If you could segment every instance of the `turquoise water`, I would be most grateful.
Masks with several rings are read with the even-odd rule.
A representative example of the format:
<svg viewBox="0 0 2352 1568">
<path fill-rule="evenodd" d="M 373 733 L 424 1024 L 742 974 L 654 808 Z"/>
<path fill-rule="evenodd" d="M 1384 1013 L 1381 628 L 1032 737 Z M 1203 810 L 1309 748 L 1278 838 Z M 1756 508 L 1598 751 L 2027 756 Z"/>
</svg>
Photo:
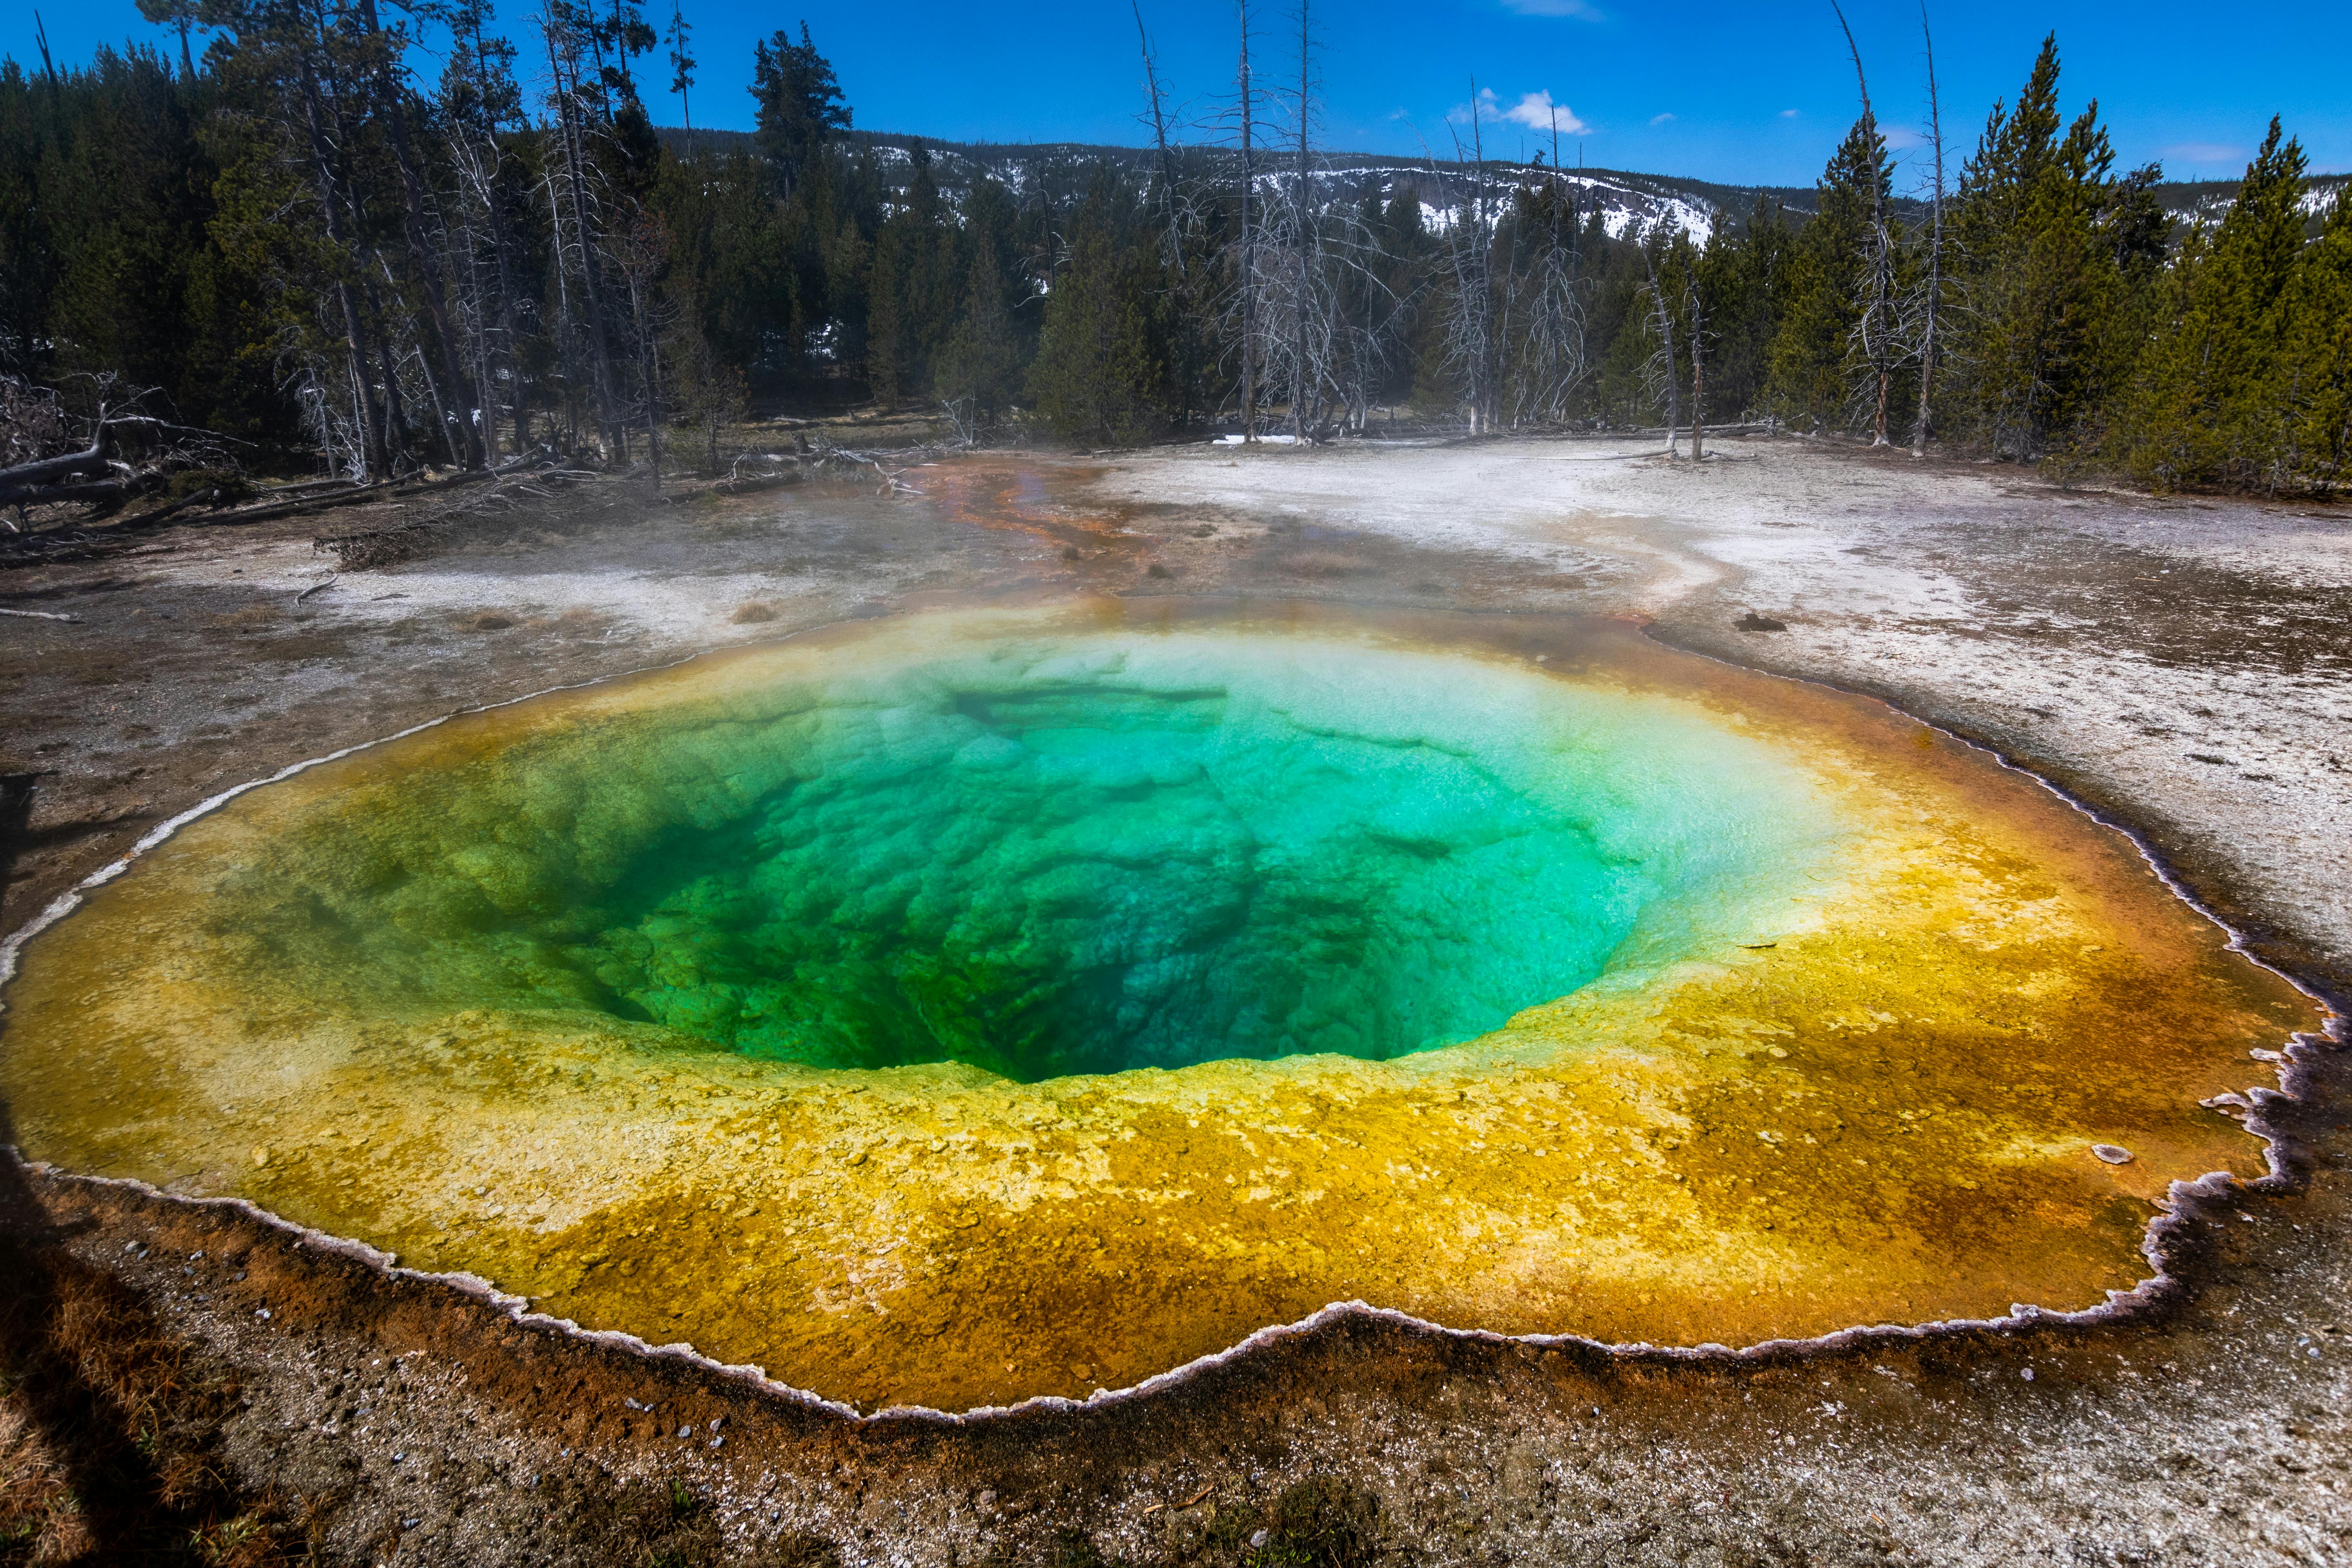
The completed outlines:
<svg viewBox="0 0 2352 1568">
<path fill-rule="evenodd" d="M 958 1060 L 1021 1079 L 1323 1051 L 1380 1059 L 1472 1037 L 1626 964 L 1666 962 L 1723 940 L 1825 830 L 1803 782 L 1766 750 L 1681 707 L 1583 688 L 1510 666 L 1304 638 L 1108 635 L 929 650 L 868 664 L 849 654 L 822 679 L 533 735 L 467 769 L 413 775 L 390 806 L 340 818 L 255 871 L 243 920 L 276 962 L 309 952 L 438 1003 L 572 1007 L 652 1023 L 740 1053 L 832 1068 Z"/>
</svg>

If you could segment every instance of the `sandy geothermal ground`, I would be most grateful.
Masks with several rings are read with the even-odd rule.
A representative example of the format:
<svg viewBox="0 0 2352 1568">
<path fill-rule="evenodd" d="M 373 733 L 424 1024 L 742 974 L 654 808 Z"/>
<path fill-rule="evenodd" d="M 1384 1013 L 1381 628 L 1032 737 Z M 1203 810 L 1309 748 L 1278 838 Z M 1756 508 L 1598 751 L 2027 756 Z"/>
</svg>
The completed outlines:
<svg viewBox="0 0 2352 1568">
<path fill-rule="evenodd" d="M 845 1422 L 701 1367 L 520 1325 L 443 1285 L 394 1277 L 238 1215 L 37 1171 L 14 1174 L 1 1211 L 23 1294 L 2 1337 L 17 1356 L 74 1300 L 118 1281 L 117 1309 L 214 1400 L 185 1435 L 227 1488 L 303 1521 L 328 1561 L 467 1563 L 656 1561 L 781 1563 L 1176 1562 L 2248 1564 L 2352 1560 L 2352 1077 L 2335 1050 L 2313 1048 L 2294 1071 L 2300 1098 L 2262 1107 L 2286 1150 L 2280 1190 L 2217 1194 L 2165 1237 L 2178 1287 L 2130 1321 L 1892 1338 L 1729 1365 L 1447 1339 L 1360 1317 L 1265 1345 L 1151 1397 L 972 1425 Z M 1945 468 L 1786 441 L 1734 441 L 1696 470 L 1595 441 L 960 459 L 905 475 L 919 496 L 819 486 L 655 505 L 612 488 L 462 531 L 427 558 L 323 580 L 310 521 L 184 528 L 88 559 L 0 571 L 0 606 L 78 619 L 0 618 L 0 736 L 10 846 L 0 921 L 12 930 L 157 822 L 236 782 L 452 710 L 829 621 L 977 593 L 1249 591 L 1494 613 L 1572 610 L 1638 617 L 1673 645 L 1871 693 L 2000 751 L 2133 829 L 2259 952 L 2336 1003 L 2352 995 L 2352 517 L 2340 510 L 2062 490 L 1996 467 Z M 16 1388 L 6 1395 L 0 1465 L 74 1470 L 76 1396 Z M 77 1527 L 108 1551 L 103 1508 Z"/>
</svg>

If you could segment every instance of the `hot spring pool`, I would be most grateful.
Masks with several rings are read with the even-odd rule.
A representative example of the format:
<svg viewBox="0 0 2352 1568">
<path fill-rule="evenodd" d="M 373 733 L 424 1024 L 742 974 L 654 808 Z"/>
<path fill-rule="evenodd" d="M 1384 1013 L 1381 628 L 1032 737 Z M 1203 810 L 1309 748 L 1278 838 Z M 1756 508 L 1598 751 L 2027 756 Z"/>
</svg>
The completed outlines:
<svg viewBox="0 0 2352 1568">
<path fill-rule="evenodd" d="M 1166 605 L 944 614 L 864 625 L 461 719 L 244 795 L 181 831 L 28 951 L 0 1046 L 0 1069 L 27 1150 L 73 1168 L 236 1195 L 429 1268 L 470 1269 L 582 1323 L 678 1341 L 854 1404 L 958 1406 L 1129 1383 L 1336 1300 L 1360 1299 L 1463 1326 L 1696 1343 L 2092 1300 L 2144 1272 L 2136 1247 L 2164 1180 L 2258 1161 L 2258 1147 L 2195 1101 L 2239 1083 L 2243 1053 L 2307 1022 L 2304 999 L 2231 953 L 2121 843 L 2037 789 L 1878 707 L 1674 658 L 1618 633 Z M 2092 1160 L 2094 1141 L 2133 1148 L 2130 1167 Z"/>
<path fill-rule="evenodd" d="M 1199 631 L 950 641 L 708 700 L 635 713 L 593 712 L 440 770 L 407 772 L 263 847 L 215 888 L 211 924 L 257 984 L 370 992 L 379 1004 L 561 1008 L 657 1025 L 750 1058 L 841 1069 L 960 1061 L 1020 1080 L 1327 1052 L 1375 1060 L 1476 1037 L 1618 967 L 1693 957 L 1777 921 L 1786 889 L 1831 874 L 1840 827 L 1829 802 L 1773 749 L 1681 708 L 1507 664 L 1277 636 Z"/>
</svg>

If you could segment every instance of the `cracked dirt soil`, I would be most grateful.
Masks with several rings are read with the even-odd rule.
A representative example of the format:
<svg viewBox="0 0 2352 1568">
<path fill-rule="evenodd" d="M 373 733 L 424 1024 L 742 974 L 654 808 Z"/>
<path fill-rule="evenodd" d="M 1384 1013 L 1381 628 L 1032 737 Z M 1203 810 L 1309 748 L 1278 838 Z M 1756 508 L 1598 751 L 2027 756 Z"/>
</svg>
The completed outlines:
<svg viewBox="0 0 2352 1568">
<path fill-rule="evenodd" d="M 2031 768 L 2133 831 L 2256 952 L 2342 1008 L 2352 989 L 2352 515 L 2324 508 L 2060 491 L 2000 468 L 1926 466 L 1785 442 L 1731 442 L 1703 468 L 1621 458 L 1611 442 L 1507 443 L 1248 455 L 1202 448 L 1085 460 L 982 455 L 911 472 L 917 498 L 815 486 L 661 505 L 606 489 L 550 513 L 488 522 L 433 555 L 332 583 L 302 521 L 165 531 L 126 551 L 0 573 L 0 605 L 79 617 L 0 622 L 8 865 L 0 922 L 12 931 L 160 821 L 238 782 L 451 711 L 833 621 L 988 594 L 1255 592 L 1496 615 L 1565 611 L 1630 617 L 1672 645 L 1881 697 Z M 245 1487 L 307 1500 L 329 1560 L 449 1563 L 588 1562 L 576 1500 L 648 1480 L 708 1498 L 718 1560 L 1236 1562 L 1274 1500 L 1310 1479 L 1349 1499 L 1374 1555 L 1395 1562 L 2328 1563 L 2352 1553 L 2346 1363 L 2352 1359 L 2352 1103 L 2337 1051 L 2301 1052 L 2286 1098 L 2253 1110 L 2284 1141 L 2284 1179 L 2197 1202 L 2161 1240 L 2175 1287 L 2125 1321 L 1861 1340 L 1805 1352 L 1711 1364 L 1451 1338 L 1361 1317 L 1276 1339 L 1147 1398 L 965 1425 L 846 1421 L 694 1363 L 528 1327 L 444 1285 L 399 1278 L 240 1215 L 37 1170 L 16 1174 L 7 1221 L 119 1279 L 163 1332 L 237 1390 L 215 1458 Z"/>
</svg>

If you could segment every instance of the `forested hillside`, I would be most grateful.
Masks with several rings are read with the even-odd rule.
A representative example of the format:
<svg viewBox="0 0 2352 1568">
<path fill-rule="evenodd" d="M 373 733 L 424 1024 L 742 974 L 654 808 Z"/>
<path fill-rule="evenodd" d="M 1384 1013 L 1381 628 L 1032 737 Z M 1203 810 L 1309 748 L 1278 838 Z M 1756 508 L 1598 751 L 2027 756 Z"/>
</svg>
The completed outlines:
<svg viewBox="0 0 2352 1568">
<path fill-rule="evenodd" d="M 2323 490 L 2345 482 L 2352 455 L 2352 205 L 2314 193 L 2298 144 L 2275 124 L 2231 200 L 2163 185 L 2158 168 L 2119 169 L 2095 109 L 2064 107 L 2053 38 L 1968 146 L 1938 147 L 1926 187 L 1904 190 L 1868 104 L 1802 198 L 1489 158 L 1475 119 L 1438 162 L 1345 158 L 1314 144 L 1309 37 L 1264 35 L 1242 56 L 1225 143 L 1122 150 L 952 148 L 856 132 L 842 88 L 806 26 L 774 34 L 751 61 L 756 133 L 655 130 L 645 100 L 699 80 L 679 11 L 658 32 L 629 0 L 550 0 L 520 51 L 492 28 L 487 0 L 391 14 L 371 0 L 142 0 L 166 42 L 70 66 L 0 66 L 0 345 L 8 437 L 0 503 L 78 486 L 95 500 L 159 480 L 108 473 L 103 413 L 214 434 L 247 465 L 377 479 L 425 466 L 478 468 L 545 447 L 581 464 L 710 466 L 740 416 L 874 404 L 937 410 L 966 434 L 1009 426 L 1095 445 L 1215 430 L 1323 439 L 1402 419 L 1488 430 L 1774 419 L 1795 430 L 2035 462 L 2112 465 L 2157 486 Z M 421 79 L 421 40 L 447 68 Z"/>
</svg>

